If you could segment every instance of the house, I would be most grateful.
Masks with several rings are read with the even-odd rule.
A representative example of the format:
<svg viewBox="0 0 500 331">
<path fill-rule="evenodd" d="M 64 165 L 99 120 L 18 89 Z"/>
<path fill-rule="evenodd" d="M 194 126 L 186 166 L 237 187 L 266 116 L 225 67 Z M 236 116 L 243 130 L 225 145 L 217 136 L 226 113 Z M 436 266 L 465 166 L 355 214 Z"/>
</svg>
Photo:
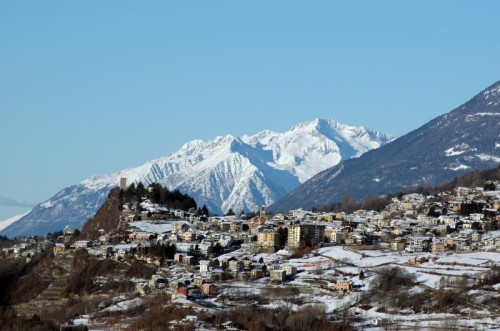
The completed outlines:
<svg viewBox="0 0 500 331">
<path fill-rule="evenodd" d="M 192 229 L 191 229 L 187 231 L 182 236 L 184 241 L 189 243 L 192 242 L 196 241 L 197 237 L 197 235 L 196 230 Z"/>
<path fill-rule="evenodd" d="M 232 260 L 228 262 L 228 267 L 230 271 L 239 271 L 243 270 L 243 267 L 244 265 L 242 261 L 234 260 Z"/>
<path fill-rule="evenodd" d="M 92 241 L 88 240 L 80 240 L 75 243 L 75 247 L 78 249 L 79 248 L 88 248 L 92 247 L 93 244 Z"/>
<path fill-rule="evenodd" d="M 164 288 L 166 287 L 168 283 L 168 279 L 162 276 L 156 274 L 154 275 L 153 275 L 149 283 L 150 287 L 155 288 Z"/>
<path fill-rule="evenodd" d="M 253 280 L 259 279 L 263 277 L 263 273 L 262 269 L 259 269 L 255 268 L 250 271 L 250 278 Z"/>
<path fill-rule="evenodd" d="M 180 236 L 176 233 L 172 233 L 168 238 L 168 241 L 171 243 L 175 244 L 181 241 L 182 237 Z"/>
<path fill-rule="evenodd" d="M 420 252 L 429 251 L 430 249 L 432 240 L 431 237 L 411 237 L 410 236 L 408 245 L 405 249 L 410 252 Z"/>
<path fill-rule="evenodd" d="M 416 257 L 411 257 L 408 261 L 409 264 L 415 265 L 423 263 L 428 261 L 428 259 L 424 257 L 420 257 L 414 256 Z"/>
<path fill-rule="evenodd" d="M 344 236 L 344 233 L 339 231 L 337 231 L 335 230 L 331 232 L 329 238 L 331 243 L 340 244 Z"/>
<path fill-rule="evenodd" d="M 274 269 L 270 271 L 270 280 L 273 281 L 280 282 L 284 282 L 286 279 L 286 274 L 285 270 L 281 269 L 276 269 L 272 268 Z"/>
<path fill-rule="evenodd" d="M 247 269 L 251 267 L 252 265 L 252 261 L 249 257 L 245 257 L 242 259 L 243 265 L 244 263 L 244 268 Z"/>
<path fill-rule="evenodd" d="M 471 237 L 471 241 L 474 242 L 480 242 L 482 238 L 482 234 L 476 231 L 473 233 L 472 233 Z"/>
<path fill-rule="evenodd" d="M 187 223 L 182 222 L 178 222 L 173 224 L 171 232 L 175 234 L 181 232 L 186 232 L 188 229 L 189 231 L 189 224 Z"/>
<path fill-rule="evenodd" d="M 56 243 L 54 247 L 53 248 L 53 253 L 56 254 L 60 254 L 64 253 L 66 248 L 65 245 L 65 244 L 60 243 Z"/>
<path fill-rule="evenodd" d="M 382 319 L 380 318 L 373 318 L 372 320 L 371 318 L 370 324 L 373 326 L 381 326 L 382 324 Z"/>
<path fill-rule="evenodd" d="M 218 242 L 220 243 L 222 247 L 227 248 L 231 246 L 233 242 L 233 237 L 229 235 L 222 235 Z"/>
<path fill-rule="evenodd" d="M 432 244 L 431 245 L 431 251 L 434 253 L 444 253 L 446 250 L 446 246 L 443 240 L 433 240 Z"/>
<path fill-rule="evenodd" d="M 182 258 L 182 263 L 186 265 L 190 265 L 194 264 L 195 257 L 190 255 L 184 255 Z"/>
<path fill-rule="evenodd" d="M 186 213 L 182 210 L 178 209 L 174 211 L 174 216 L 180 218 L 184 218 L 185 214 Z"/>
<path fill-rule="evenodd" d="M 351 291 L 353 288 L 353 284 L 349 282 L 338 282 L 334 284 L 334 289 L 340 291 Z"/>
<path fill-rule="evenodd" d="M 208 272 L 210 268 L 211 262 L 210 260 L 202 260 L 199 262 L 200 268 L 200 273 L 205 274 Z"/>
<path fill-rule="evenodd" d="M 177 287 L 176 292 L 185 295 L 187 298 L 189 294 L 188 288 L 183 286 L 179 287 Z"/>
<path fill-rule="evenodd" d="M 203 283 L 202 290 L 203 294 L 210 295 L 217 295 L 218 291 L 218 289 L 216 285 L 209 283 L 205 283 L 204 285 Z"/>
<path fill-rule="evenodd" d="M 110 243 L 110 236 L 106 234 L 107 235 L 101 235 L 98 240 L 101 244 L 105 244 Z"/>
<path fill-rule="evenodd" d="M 242 232 L 243 230 L 243 223 L 239 221 L 232 221 L 230 225 L 230 232 Z"/>
<path fill-rule="evenodd" d="M 146 232 L 137 232 L 129 234 L 129 239 L 134 240 L 140 241 L 153 239 L 154 238 L 153 234 Z"/>
<path fill-rule="evenodd" d="M 242 272 L 238 272 L 236 276 L 237 280 L 242 281 L 249 281 L 251 279 L 251 275 L 250 272 L 244 271 Z"/>
<path fill-rule="evenodd" d="M 184 255 L 180 253 L 175 253 L 174 256 L 174 261 L 180 263 L 184 262 L 183 261 Z"/>
<path fill-rule="evenodd" d="M 283 268 L 284 271 L 285 269 L 286 276 L 290 277 L 291 276 L 295 275 L 297 272 L 297 267 L 292 265 L 285 265 Z"/>
<path fill-rule="evenodd" d="M 111 246 L 101 246 L 99 249 L 100 254 L 105 257 L 108 256 L 110 256 L 113 252 L 113 247 Z"/>
<path fill-rule="evenodd" d="M 195 277 L 193 281 L 193 285 L 200 287 L 204 286 L 203 285 L 206 281 L 206 279 L 202 277 Z"/>
<path fill-rule="evenodd" d="M 402 251 L 405 249 L 406 243 L 406 239 L 405 239 L 398 237 L 391 241 L 391 250 L 396 251 Z"/>
<path fill-rule="evenodd" d="M 280 233 L 276 231 L 267 229 L 265 229 L 258 233 L 257 238 L 257 242 L 259 246 L 271 247 L 278 246 L 280 242 Z"/>
</svg>

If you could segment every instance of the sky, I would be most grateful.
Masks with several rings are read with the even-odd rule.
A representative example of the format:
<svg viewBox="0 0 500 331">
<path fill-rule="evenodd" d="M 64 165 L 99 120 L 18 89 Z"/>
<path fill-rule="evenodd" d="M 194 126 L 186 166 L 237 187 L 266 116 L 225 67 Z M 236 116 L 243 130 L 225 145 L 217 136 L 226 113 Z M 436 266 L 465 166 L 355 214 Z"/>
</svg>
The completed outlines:
<svg viewBox="0 0 500 331">
<path fill-rule="evenodd" d="M 93 175 L 109 173 L 140 165 L 156 157 L 169 155 L 192 139 L 212 140 L 215 136 L 253 134 L 266 129 L 282 132 L 299 123 L 317 118 L 330 118 L 345 124 L 363 126 L 400 136 L 457 107 L 500 78 L 500 29 L 498 25 L 500 1 L 445 0 L 437 1 L 258 1 L 140 1 L 112 0 L 0 1 L 0 220 L 25 212 L 33 205 L 47 200 L 60 190 Z"/>
</svg>

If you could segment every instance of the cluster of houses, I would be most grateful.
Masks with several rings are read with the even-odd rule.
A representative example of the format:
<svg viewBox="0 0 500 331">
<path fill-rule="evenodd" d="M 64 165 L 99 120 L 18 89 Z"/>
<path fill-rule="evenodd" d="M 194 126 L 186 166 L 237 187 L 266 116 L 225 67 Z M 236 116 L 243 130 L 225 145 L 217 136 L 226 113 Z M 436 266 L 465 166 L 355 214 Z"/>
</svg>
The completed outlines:
<svg viewBox="0 0 500 331">
<path fill-rule="evenodd" d="M 463 251 L 483 249 L 499 249 L 500 238 L 488 236 L 488 230 L 493 230 L 500 218 L 500 184 L 498 182 L 475 188 L 458 187 L 452 192 L 446 192 L 431 196 L 419 194 L 409 194 L 395 197 L 382 212 L 359 210 L 352 213 L 322 213 L 296 209 L 285 214 L 267 215 L 263 206 L 257 216 L 250 218 L 231 216 L 217 217 L 197 216 L 193 213 L 177 210 L 162 217 L 150 203 L 141 213 L 125 208 L 121 217 L 121 223 L 126 225 L 128 236 L 123 238 L 120 244 L 110 245 L 110 235 L 103 232 L 97 241 L 83 240 L 75 242 L 71 248 L 88 250 L 90 254 L 104 258 L 133 258 L 159 266 L 160 274 L 154 275 L 149 284 L 150 288 L 187 296 L 215 295 L 219 292 L 216 283 L 233 279 L 249 282 L 267 276 L 271 282 L 284 282 L 293 278 L 297 271 L 296 267 L 279 260 L 268 261 L 254 260 L 258 253 L 274 253 L 284 249 L 291 251 L 322 245 L 379 245 L 397 251 L 442 253 L 451 250 Z M 52 249 L 54 254 L 65 254 L 72 229 L 65 229 L 62 240 L 56 243 L 44 241 L 38 243 L 38 249 Z M 149 254 L 155 245 L 175 245 L 177 251 L 171 260 Z M 4 254 L 19 254 L 35 244 L 28 242 L 24 245 L 4 249 Z M 352 290 L 352 284 L 345 282 L 337 282 L 334 289 L 341 291 Z M 227 253 L 238 249 L 239 258 Z M 464 209 L 471 207 L 474 212 L 464 214 Z M 147 231 L 149 225 L 154 225 L 155 232 Z M 416 264 L 423 261 L 409 261 Z"/>
</svg>

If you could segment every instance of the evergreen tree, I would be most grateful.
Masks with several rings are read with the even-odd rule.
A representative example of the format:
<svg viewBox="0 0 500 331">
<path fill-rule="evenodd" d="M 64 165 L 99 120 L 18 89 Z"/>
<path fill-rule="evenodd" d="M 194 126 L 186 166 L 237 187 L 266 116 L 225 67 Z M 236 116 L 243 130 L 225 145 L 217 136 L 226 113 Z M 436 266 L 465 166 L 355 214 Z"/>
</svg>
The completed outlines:
<svg viewBox="0 0 500 331">
<path fill-rule="evenodd" d="M 209 211 L 207 207 L 205 206 L 207 205 L 203 205 L 202 209 L 201 210 L 203 215 L 208 216 L 209 216 Z"/>
</svg>

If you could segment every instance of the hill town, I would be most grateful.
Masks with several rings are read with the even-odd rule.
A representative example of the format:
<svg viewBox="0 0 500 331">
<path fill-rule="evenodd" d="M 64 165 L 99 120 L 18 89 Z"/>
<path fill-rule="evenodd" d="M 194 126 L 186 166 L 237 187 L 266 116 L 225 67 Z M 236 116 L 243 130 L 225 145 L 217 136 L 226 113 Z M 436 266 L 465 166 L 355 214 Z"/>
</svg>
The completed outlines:
<svg viewBox="0 0 500 331">
<path fill-rule="evenodd" d="M 145 187 L 142 183 L 127 185 L 125 177 L 120 180 L 120 187 L 112 190 L 107 200 L 95 216 L 87 222 L 81 231 L 71 228 L 42 237 L 20 238 L 2 242 L 2 259 L 16 266 L 19 279 L 11 279 L 6 289 L 9 310 L 2 312 L 3 320 L 22 325 L 37 325 L 43 322 L 45 326 L 87 329 L 152 329 L 156 327 L 187 330 L 201 329 L 292 330 L 319 328 L 324 330 L 373 329 L 393 329 L 423 327 L 446 329 L 468 328 L 485 329 L 500 323 L 499 299 L 500 185 L 497 168 L 487 172 L 493 178 L 485 180 L 481 186 L 456 186 L 446 191 L 410 193 L 385 198 L 386 205 L 376 210 L 324 211 L 295 209 L 282 214 L 269 214 L 263 205 L 258 212 L 236 215 L 232 209 L 223 216 L 211 215 L 205 205 L 200 209 L 190 197 L 155 184 Z M 6 319 L 8 313 L 19 317 Z"/>
</svg>

